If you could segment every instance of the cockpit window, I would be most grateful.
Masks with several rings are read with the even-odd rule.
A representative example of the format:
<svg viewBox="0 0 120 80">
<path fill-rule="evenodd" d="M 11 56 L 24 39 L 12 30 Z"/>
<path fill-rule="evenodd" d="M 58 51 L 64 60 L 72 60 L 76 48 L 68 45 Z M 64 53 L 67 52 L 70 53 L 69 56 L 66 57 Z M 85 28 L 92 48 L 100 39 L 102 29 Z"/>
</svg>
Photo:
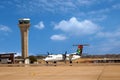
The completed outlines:
<svg viewBox="0 0 120 80">
<path fill-rule="evenodd" d="M 47 56 L 48 58 L 52 58 L 52 56 Z"/>
</svg>

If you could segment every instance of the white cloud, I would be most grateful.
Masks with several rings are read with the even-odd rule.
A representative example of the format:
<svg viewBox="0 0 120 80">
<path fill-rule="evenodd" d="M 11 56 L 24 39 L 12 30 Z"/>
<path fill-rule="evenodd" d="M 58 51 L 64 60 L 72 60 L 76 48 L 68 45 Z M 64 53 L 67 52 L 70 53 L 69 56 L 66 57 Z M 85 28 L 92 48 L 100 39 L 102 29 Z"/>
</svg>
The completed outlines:
<svg viewBox="0 0 120 80">
<path fill-rule="evenodd" d="M 18 8 L 16 9 L 22 12 L 26 12 L 30 13 L 31 12 L 36 12 L 34 13 L 38 12 L 36 13 L 40 12 L 40 13 L 48 11 L 47 12 L 57 13 L 62 12 L 62 13 L 65 12 L 67 12 L 67 13 L 71 11 L 80 10 L 77 8 L 80 8 L 82 6 L 88 6 L 96 2 L 96 0 L 75 0 L 77 1 L 71 0 L 16 0 L 8 1 L 5 0 L 1 2 L 3 5 L 6 4 L 13 7 L 14 8 Z"/>
<path fill-rule="evenodd" d="M 116 4 L 112 6 L 114 9 L 120 9 L 120 4 Z"/>
<path fill-rule="evenodd" d="M 96 1 L 94 0 L 77 0 L 77 3 L 83 5 L 90 5 Z"/>
<path fill-rule="evenodd" d="M 97 45 L 92 48 L 94 49 L 94 47 L 96 52 L 94 53 L 120 53 L 119 47 L 120 47 L 119 43 L 120 45 L 120 28 L 118 28 L 118 29 L 107 32 L 102 32 L 102 31 L 97 33 L 96 36 L 97 39 L 99 39 L 99 43 Z"/>
<path fill-rule="evenodd" d="M 0 9 L 3 9 L 5 7 L 2 5 L 0 5 Z"/>
<path fill-rule="evenodd" d="M 36 25 L 34 25 L 34 27 L 41 30 L 42 29 L 45 27 L 43 22 L 41 21 Z"/>
<path fill-rule="evenodd" d="M 104 40 L 105 39 L 101 40 L 103 42 L 99 42 L 96 46 L 94 44 L 93 47 L 90 49 L 94 49 L 93 52 L 94 53 L 106 53 L 104 54 L 113 53 L 120 53 L 119 47 L 120 47 L 119 43 L 120 45 L 120 40 L 119 39 L 115 39 L 114 38 L 110 39 Z"/>
<path fill-rule="evenodd" d="M 120 29 L 115 30 L 117 31 L 107 32 L 101 32 L 97 33 L 96 37 L 97 35 L 97 37 L 106 38 L 119 38 L 120 34 Z"/>
<path fill-rule="evenodd" d="M 8 27 L 4 25 L 0 25 L 0 31 L 9 32 L 11 32 L 11 29 Z"/>
<path fill-rule="evenodd" d="M 82 16 L 83 18 L 83 14 L 85 18 L 87 14 L 87 18 L 93 17 L 92 18 L 96 16 L 96 15 L 101 16 L 101 14 L 106 14 L 104 13 L 109 12 L 107 7 L 105 8 L 101 7 L 99 11 L 99 9 L 91 11 L 91 9 L 87 9 L 88 8 L 92 6 L 93 7 L 95 7 L 98 3 L 98 7 L 100 4 L 107 3 L 111 2 L 111 0 L 106 1 L 104 0 L 99 0 L 101 1 L 95 0 L 75 0 L 77 1 L 71 0 L 19 0 L 7 1 L 9 0 L 5 1 L 7 0 L 0 2 L 2 3 L 4 7 L 7 7 L 3 4 L 7 4 L 9 6 L 13 6 L 11 7 L 16 8 L 14 9 L 19 11 L 15 11 L 21 14 L 28 14 L 28 13 L 32 15 L 38 14 L 41 13 L 39 14 L 44 15 L 44 13 L 47 13 L 45 12 L 52 14 L 50 13 L 55 14 L 62 14 L 60 15 L 68 14 L 66 15 L 70 14 L 69 15 L 71 14 L 77 16 Z M 82 10 L 85 8 L 86 10 Z"/>
<path fill-rule="evenodd" d="M 53 40 L 61 40 L 59 41 L 63 40 L 66 40 L 68 38 L 66 36 L 62 35 L 52 35 L 50 39 Z"/>
<path fill-rule="evenodd" d="M 96 24 L 89 20 L 79 21 L 74 17 L 71 17 L 73 18 L 69 18 L 71 19 L 67 21 L 65 20 L 60 21 L 57 25 L 55 25 L 54 29 L 59 30 L 60 30 L 71 35 L 79 35 L 77 36 L 82 35 L 88 35 L 96 33 L 98 30 L 99 32 L 100 27 Z"/>
<path fill-rule="evenodd" d="M 103 14 L 109 12 L 110 12 L 111 9 L 109 8 L 103 8 L 105 9 L 100 9 L 91 11 L 86 14 L 90 15 L 101 14 Z"/>
</svg>

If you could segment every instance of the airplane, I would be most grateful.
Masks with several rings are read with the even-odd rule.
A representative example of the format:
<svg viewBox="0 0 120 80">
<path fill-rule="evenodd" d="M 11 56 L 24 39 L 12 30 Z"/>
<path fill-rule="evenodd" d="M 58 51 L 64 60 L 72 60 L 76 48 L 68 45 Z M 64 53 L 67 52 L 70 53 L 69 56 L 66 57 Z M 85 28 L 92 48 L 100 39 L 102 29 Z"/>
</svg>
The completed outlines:
<svg viewBox="0 0 120 80">
<path fill-rule="evenodd" d="M 67 50 L 64 54 L 49 54 L 48 52 L 48 56 L 43 59 L 46 63 L 47 64 L 49 63 L 47 62 L 51 62 L 55 63 L 59 61 L 64 61 L 66 64 L 66 60 L 70 62 L 68 63 L 72 63 L 73 60 L 79 59 L 82 55 L 83 50 L 83 46 L 88 46 L 88 44 L 80 44 L 76 45 L 72 45 L 74 46 L 78 46 L 77 51 L 73 53 L 69 54 L 67 54 Z"/>
</svg>

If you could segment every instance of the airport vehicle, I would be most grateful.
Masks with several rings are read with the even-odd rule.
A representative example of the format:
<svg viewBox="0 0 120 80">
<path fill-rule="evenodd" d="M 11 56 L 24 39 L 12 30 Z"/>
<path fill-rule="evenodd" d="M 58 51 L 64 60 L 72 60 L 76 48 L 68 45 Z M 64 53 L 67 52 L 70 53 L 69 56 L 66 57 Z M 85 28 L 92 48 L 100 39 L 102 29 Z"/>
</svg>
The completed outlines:
<svg viewBox="0 0 120 80">
<path fill-rule="evenodd" d="M 67 54 L 67 50 L 64 54 L 49 54 L 48 52 L 48 56 L 46 58 L 42 59 L 48 64 L 48 62 L 52 62 L 55 63 L 59 61 L 64 61 L 65 63 L 67 59 L 71 64 L 72 62 L 72 60 L 78 59 L 82 56 L 83 46 L 88 46 L 88 44 L 79 44 L 77 45 L 72 45 L 74 46 L 78 46 L 77 51 L 73 53 L 69 54 Z"/>
</svg>

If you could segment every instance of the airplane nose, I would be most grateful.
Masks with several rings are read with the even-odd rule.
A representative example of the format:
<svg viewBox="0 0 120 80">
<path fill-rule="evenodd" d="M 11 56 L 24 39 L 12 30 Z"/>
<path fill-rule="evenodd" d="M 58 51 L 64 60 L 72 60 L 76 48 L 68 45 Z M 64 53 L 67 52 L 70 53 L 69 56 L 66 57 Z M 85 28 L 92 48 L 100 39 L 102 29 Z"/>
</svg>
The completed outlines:
<svg viewBox="0 0 120 80">
<path fill-rule="evenodd" d="M 43 60 L 46 61 L 45 57 Z"/>
</svg>

